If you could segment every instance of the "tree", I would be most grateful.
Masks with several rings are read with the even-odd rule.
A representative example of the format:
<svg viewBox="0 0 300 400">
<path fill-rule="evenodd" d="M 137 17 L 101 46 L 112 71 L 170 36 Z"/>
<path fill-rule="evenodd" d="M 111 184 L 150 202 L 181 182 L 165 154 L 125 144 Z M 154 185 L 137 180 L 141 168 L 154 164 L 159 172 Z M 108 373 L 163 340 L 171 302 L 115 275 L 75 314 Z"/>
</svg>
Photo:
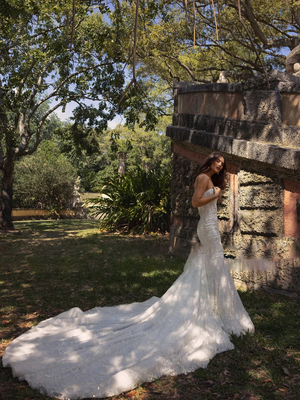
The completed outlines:
<svg viewBox="0 0 300 400">
<path fill-rule="evenodd" d="M 46 122 L 51 114 L 71 101 L 76 103 L 72 133 L 77 143 L 84 143 L 85 138 L 90 134 L 90 130 L 94 129 L 99 132 L 106 128 L 108 120 L 113 118 L 113 113 L 123 91 L 124 79 L 123 61 L 118 26 L 104 21 L 103 14 L 114 15 L 105 5 L 104 0 L 76 0 L 76 12 L 74 12 L 72 0 L 61 2 L 54 0 L 41 1 L 27 0 L 23 2 L 16 2 L 12 0 L 1 0 L 0 15 L 1 21 L 0 34 L 0 168 L 2 175 L 0 229 L 12 228 L 11 214 L 13 193 L 13 171 L 15 160 L 35 152 L 43 138 L 43 133 Z M 34 118 L 39 113 L 39 121 L 37 125 L 33 124 Z M 44 110 L 43 105 L 52 100 L 51 106 Z"/>
<path fill-rule="evenodd" d="M 21 2 L 13 0 L 0 0 L 0 164 L 2 177 L 0 229 L 12 227 L 11 212 L 13 189 L 13 167 L 16 159 L 33 153 L 41 142 L 44 128 L 49 116 L 59 107 L 65 107 L 68 102 L 75 101 L 74 120 L 71 134 L 77 144 L 84 142 L 94 128 L 98 132 L 103 131 L 116 110 L 125 115 L 130 126 L 138 123 L 153 128 L 157 120 L 157 113 L 170 115 L 172 81 L 190 80 L 200 82 L 215 82 L 221 70 L 230 71 L 230 80 L 246 79 L 255 74 L 273 68 L 284 69 L 285 56 L 277 50 L 286 47 L 296 52 L 290 60 L 290 64 L 298 59 L 300 16 L 298 0 L 229 0 L 209 1 L 147 0 L 139 3 L 138 25 L 135 25 L 136 4 L 135 0 L 113 0 L 109 9 L 103 0 L 66 0 L 62 2 L 55 0 L 40 1 L 28 0 Z M 138 76 L 133 85 L 125 87 L 126 67 L 132 68 L 133 74 L 138 70 Z M 42 108 L 48 101 L 52 101 L 48 109 L 42 112 Z M 39 113 L 38 123 L 35 127 L 32 120 Z M 133 26 L 137 26 L 137 36 L 133 36 Z"/>
<path fill-rule="evenodd" d="M 230 72 L 230 80 L 243 80 L 273 68 L 284 69 L 286 56 L 282 54 L 282 50 L 289 51 L 295 49 L 299 44 L 300 10 L 298 1 L 290 0 L 276 0 L 266 1 L 248 0 L 240 1 L 241 18 L 239 18 L 239 1 L 235 0 L 201 1 L 155 1 L 149 0 L 140 3 L 139 24 L 137 53 L 138 57 L 139 75 L 145 84 L 158 88 L 157 79 L 166 84 L 169 91 L 174 81 L 216 82 L 220 72 L 225 70 Z M 126 18 L 128 22 L 133 20 L 134 10 L 127 1 L 120 2 L 123 22 Z"/>
<path fill-rule="evenodd" d="M 14 207 L 46 209 L 57 214 L 60 209 L 70 206 L 73 196 L 74 186 L 77 176 L 77 172 L 75 168 L 66 158 L 63 154 L 61 154 L 57 145 L 53 141 L 47 140 L 42 143 L 34 154 L 17 161 L 15 165 L 14 192 Z"/>
<path fill-rule="evenodd" d="M 113 41 L 113 33 L 103 21 L 101 11 L 104 7 L 101 1 L 97 13 L 90 13 L 93 1 L 76 1 L 76 14 L 72 14 L 72 1 L 59 2 L 51 0 L 37 2 L 30 0 L 19 2 L 1 0 L 0 52 L 0 72 L 1 76 L 0 95 L 0 167 L 2 174 L 0 228 L 12 228 L 11 214 L 13 190 L 13 170 L 15 161 L 19 158 L 34 153 L 41 141 L 45 124 L 51 114 L 60 106 L 64 106 L 70 101 L 74 101 L 79 105 L 75 111 L 75 127 L 85 124 L 95 125 L 100 129 L 106 127 L 109 112 L 105 111 L 107 105 L 105 96 L 98 95 L 107 91 L 109 86 L 122 88 L 123 78 L 116 64 L 118 56 L 114 57 L 108 52 L 110 47 L 107 43 Z M 84 99 L 98 100 L 98 108 L 83 104 Z M 45 103 L 55 100 L 46 110 L 41 110 Z M 36 126 L 33 122 L 35 116 L 39 113 L 39 121 Z"/>
<path fill-rule="evenodd" d="M 170 173 L 171 153 L 170 139 L 163 134 L 170 118 L 163 118 L 154 131 L 147 131 L 137 126 L 133 130 L 125 126 L 119 125 L 115 128 L 107 131 L 106 135 L 101 138 L 99 145 L 100 150 L 99 159 L 100 168 L 95 177 L 94 182 L 94 189 L 101 191 L 105 179 L 116 174 L 118 170 L 119 162 L 119 153 L 126 154 L 126 167 L 125 171 L 130 173 L 136 170 L 137 166 L 145 171 L 159 171 L 166 173 Z"/>
</svg>

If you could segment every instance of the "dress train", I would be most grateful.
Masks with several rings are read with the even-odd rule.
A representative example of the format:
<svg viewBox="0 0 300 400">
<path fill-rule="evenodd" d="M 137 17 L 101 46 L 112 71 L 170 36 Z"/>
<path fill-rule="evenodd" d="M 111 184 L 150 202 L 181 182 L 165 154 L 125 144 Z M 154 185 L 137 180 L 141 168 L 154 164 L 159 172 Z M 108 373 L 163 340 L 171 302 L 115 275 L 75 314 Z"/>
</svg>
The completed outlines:
<svg viewBox="0 0 300 400">
<path fill-rule="evenodd" d="M 4 353 L 2 362 L 4 367 L 12 367 L 13 375 L 27 381 L 30 386 L 49 396 L 61 399 L 75 399 L 112 396 L 131 389 L 145 382 L 152 381 L 164 375 L 174 375 L 191 372 L 201 367 L 205 368 L 209 362 L 216 354 L 233 348 L 230 338 L 231 334 L 239 335 L 254 331 L 254 326 L 240 299 L 224 260 L 218 225 L 216 205 L 217 199 L 199 208 L 200 218 L 197 231 L 201 244 L 193 248 L 184 267 L 184 271 L 161 298 L 154 297 L 142 303 L 135 303 L 111 307 L 98 307 L 84 312 L 77 307 L 42 322 L 10 343 Z M 213 188 L 204 193 L 204 197 L 212 194 Z"/>
</svg>

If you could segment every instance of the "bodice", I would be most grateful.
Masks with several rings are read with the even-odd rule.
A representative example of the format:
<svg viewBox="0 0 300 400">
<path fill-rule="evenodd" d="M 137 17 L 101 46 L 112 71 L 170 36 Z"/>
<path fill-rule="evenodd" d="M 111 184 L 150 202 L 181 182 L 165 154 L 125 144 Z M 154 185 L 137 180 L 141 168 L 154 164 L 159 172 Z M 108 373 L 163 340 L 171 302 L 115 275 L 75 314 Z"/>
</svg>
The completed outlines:
<svg viewBox="0 0 300 400">
<path fill-rule="evenodd" d="M 201 218 L 210 218 L 213 216 L 217 217 L 217 198 L 216 198 L 205 205 L 200 207 L 198 207 L 198 212 Z M 208 197 L 214 194 L 214 188 L 212 188 L 207 190 L 206 190 L 203 195 L 203 197 Z"/>
<path fill-rule="evenodd" d="M 217 212 L 217 198 L 204 205 L 204 206 L 198 207 L 200 218 L 197 228 L 197 234 L 200 241 L 202 245 L 215 251 L 223 252 L 219 232 Z M 214 187 L 204 192 L 203 197 L 211 196 L 214 192 Z"/>
</svg>

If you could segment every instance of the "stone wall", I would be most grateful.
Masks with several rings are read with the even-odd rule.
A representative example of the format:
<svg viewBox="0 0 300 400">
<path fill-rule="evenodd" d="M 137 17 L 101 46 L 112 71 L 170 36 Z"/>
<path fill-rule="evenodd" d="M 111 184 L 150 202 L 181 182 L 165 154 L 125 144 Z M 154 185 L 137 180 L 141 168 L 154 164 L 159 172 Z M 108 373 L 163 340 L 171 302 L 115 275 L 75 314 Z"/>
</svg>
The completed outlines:
<svg viewBox="0 0 300 400">
<path fill-rule="evenodd" d="M 175 100 L 173 123 L 167 130 L 167 134 L 172 140 L 172 223 L 170 237 L 170 251 L 186 257 L 192 244 L 197 241 L 196 228 L 199 218 L 196 211 L 191 205 L 193 185 L 199 166 L 212 151 L 217 150 L 223 152 L 228 164 L 228 183 L 218 210 L 219 224 L 225 256 L 234 279 L 243 287 L 258 288 L 266 286 L 300 293 L 300 107 L 300 79 L 275 71 L 269 75 L 271 86 L 267 87 L 262 76 L 240 84 L 218 84 L 200 85 L 191 83 L 175 84 L 174 88 Z"/>
</svg>

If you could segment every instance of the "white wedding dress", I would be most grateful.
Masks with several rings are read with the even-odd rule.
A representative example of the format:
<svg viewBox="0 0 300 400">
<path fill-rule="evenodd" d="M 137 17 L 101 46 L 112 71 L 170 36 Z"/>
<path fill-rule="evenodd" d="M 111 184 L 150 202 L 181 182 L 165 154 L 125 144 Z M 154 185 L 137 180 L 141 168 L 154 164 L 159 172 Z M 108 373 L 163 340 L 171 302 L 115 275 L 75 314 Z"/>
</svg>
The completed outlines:
<svg viewBox="0 0 300 400">
<path fill-rule="evenodd" d="M 164 375 L 173 375 L 192 372 L 200 367 L 205 368 L 209 362 L 216 354 L 233 348 L 230 338 L 231 333 L 238 335 L 254 331 L 253 323 L 243 306 L 228 270 L 224 264 L 223 252 L 218 227 L 216 199 L 204 206 L 199 207 L 200 219 L 197 230 L 201 243 L 192 250 L 184 267 L 184 271 L 161 298 L 154 297 L 142 303 L 135 303 L 113 307 L 95 308 L 85 312 L 75 308 L 42 322 L 9 344 L 3 356 L 3 367 L 11 366 L 14 375 L 27 381 L 30 386 L 47 395 L 61 399 L 71 399 L 109 397 L 134 388 L 144 382 L 152 381 Z M 213 194 L 213 189 L 209 189 L 203 195 L 207 196 Z"/>
</svg>

